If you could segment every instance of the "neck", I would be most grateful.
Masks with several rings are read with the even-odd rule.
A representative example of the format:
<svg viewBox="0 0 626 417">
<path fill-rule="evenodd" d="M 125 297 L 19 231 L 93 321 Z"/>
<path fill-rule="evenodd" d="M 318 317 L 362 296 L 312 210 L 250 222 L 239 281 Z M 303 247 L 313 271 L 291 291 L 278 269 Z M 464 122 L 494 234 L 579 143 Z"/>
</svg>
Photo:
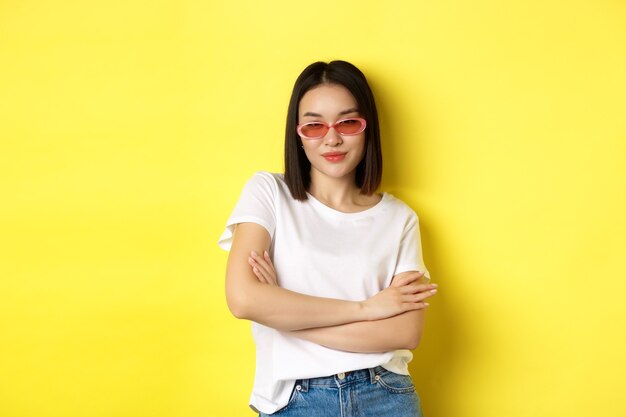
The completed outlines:
<svg viewBox="0 0 626 417">
<path fill-rule="evenodd" d="M 339 208 L 353 205 L 359 200 L 360 190 L 355 184 L 354 175 L 350 175 L 340 178 L 332 178 L 321 174 L 315 170 L 311 170 L 311 182 L 308 192 L 317 199 L 334 208 Z"/>
</svg>

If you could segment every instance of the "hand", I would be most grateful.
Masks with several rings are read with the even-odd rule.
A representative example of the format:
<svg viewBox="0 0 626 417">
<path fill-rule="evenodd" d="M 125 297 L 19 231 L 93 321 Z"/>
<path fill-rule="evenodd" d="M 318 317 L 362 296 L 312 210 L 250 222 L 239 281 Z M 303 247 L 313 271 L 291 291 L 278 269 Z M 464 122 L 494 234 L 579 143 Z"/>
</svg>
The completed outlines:
<svg viewBox="0 0 626 417">
<path fill-rule="evenodd" d="M 253 272 L 259 281 L 266 284 L 277 286 L 277 274 L 270 257 L 267 251 L 264 251 L 263 257 L 259 256 L 255 251 L 252 251 L 248 261 L 252 268 Z"/>
<path fill-rule="evenodd" d="M 413 272 L 397 276 L 393 281 L 391 285 L 365 301 L 361 303 L 364 309 L 367 320 L 377 320 L 392 317 L 408 311 L 425 309 L 429 304 L 423 301 L 437 293 L 437 284 L 421 284 L 417 282 L 424 274 L 423 272 Z"/>
</svg>

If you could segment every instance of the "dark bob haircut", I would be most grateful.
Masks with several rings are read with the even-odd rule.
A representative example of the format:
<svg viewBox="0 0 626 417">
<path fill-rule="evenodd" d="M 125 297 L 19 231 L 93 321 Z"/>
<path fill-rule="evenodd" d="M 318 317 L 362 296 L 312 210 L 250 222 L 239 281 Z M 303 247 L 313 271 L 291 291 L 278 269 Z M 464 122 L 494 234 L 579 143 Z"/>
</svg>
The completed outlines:
<svg viewBox="0 0 626 417">
<path fill-rule="evenodd" d="M 285 144 L 285 180 L 294 199 L 302 201 L 307 200 L 306 193 L 310 186 L 311 179 L 310 175 L 311 165 L 301 145 L 301 140 L 297 132 L 299 104 L 305 93 L 314 88 L 323 84 L 333 84 L 343 86 L 352 94 L 356 101 L 360 115 L 367 121 L 367 127 L 365 131 L 365 152 L 363 158 L 356 168 L 355 182 L 362 194 L 370 195 L 374 193 L 380 184 L 382 176 L 382 154 L 380 140 L 380 133 L 377 110 L 372 92 L 363 73 L 356 67 L 348 62 L 337 60 L 329 63 L 323 62 L 316 62 L 306 67 L 297 79 L 295 83 L 289 104 L 287 118 Z"/>
</svg>

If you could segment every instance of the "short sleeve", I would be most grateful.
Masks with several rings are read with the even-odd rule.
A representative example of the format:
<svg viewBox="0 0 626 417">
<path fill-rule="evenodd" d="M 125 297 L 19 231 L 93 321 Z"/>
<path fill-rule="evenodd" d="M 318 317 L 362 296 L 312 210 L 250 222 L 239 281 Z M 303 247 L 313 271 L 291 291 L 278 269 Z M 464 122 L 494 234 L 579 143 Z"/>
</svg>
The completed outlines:
<svg viewBox="0 0 626 417">
<path fill-rule="evenodd" d="M 430 280 L 430 274 L 425 265 L 423 259 L 420 230 L 419 229 L 419 220 L 416 214 L 411 210 L 403 231 L 395 270 L 394 275 L 404 272 L 411 271 L 417 271 L 424 272 L 424 276 Z"/>
<path fill-rule="evenodd" d="M 269 172 L 257 172 L 245 185 L 238 200 L 233 211 L 227 221 L 225 229 L 218 241 L 218 245 L 225 250 L 230 250 L 235 225 L 240 223 L 249 222 L 258 224 L 265 228 L 271 236 L 273 236 L 276 223 L 275 209 L 276 205 L 276 197 L 278 192 L 276 180 Z"/>
</svg>

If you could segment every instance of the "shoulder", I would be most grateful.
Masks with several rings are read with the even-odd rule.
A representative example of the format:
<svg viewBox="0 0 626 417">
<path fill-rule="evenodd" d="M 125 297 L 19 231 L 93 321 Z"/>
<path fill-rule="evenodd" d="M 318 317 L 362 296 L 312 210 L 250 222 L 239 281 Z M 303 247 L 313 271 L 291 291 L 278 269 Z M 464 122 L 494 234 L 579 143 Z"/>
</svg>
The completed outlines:
<svg viewBox="0 0 626 417">
<path fill-rule="evenodd" d="M 396 197 L 392 193 L 384 193 L 384 197 L 387 201 L 387 205 L 393 215 L 403 219 L 413 219 L 417 220 L 417 215 L 415 211 L 407 204 L 402 200 Z"/>
<path fill-rule="evenodd" d="M 284 183 L 284 179 L 283 174 L 277 173 L 273 173 L 265 171 L 256 171 L 248 181 L 247 184 L 248 187 L 264 188 L 268 189 L 275 190 L 279 187 Z"/>
<path fill-rule="evenodd" d="M 387 210 L 387 216 L 393 219 L 394 224 L 401 228 L 405 233 L 412 230 L 419 229 L 419 219 L 417 213 L 406 203 L 402 200 L 388 193 L 385 193 L 385 197 L 387 198 L 388 202 L 387 206 L 390 208 Z"/>
<path fill-rule="evenodd" d="M 282 200 L 283 198 L 287 199 L 290 195 L 289 190 L 284 178 L 284 174 L 280 173 L 275 173 L 264 171 L 257 171 L 248 180 L 244 188 L 244 193 L 261 194 L 266 195 L 266 198 L 278 199 Z"/>
<path fill-rule="evenodd" d="M 262 183 L 276 183 L 281 180 L 282 174 L 265 171 L 256 171 L 249 180 Z"/>
</svg>

